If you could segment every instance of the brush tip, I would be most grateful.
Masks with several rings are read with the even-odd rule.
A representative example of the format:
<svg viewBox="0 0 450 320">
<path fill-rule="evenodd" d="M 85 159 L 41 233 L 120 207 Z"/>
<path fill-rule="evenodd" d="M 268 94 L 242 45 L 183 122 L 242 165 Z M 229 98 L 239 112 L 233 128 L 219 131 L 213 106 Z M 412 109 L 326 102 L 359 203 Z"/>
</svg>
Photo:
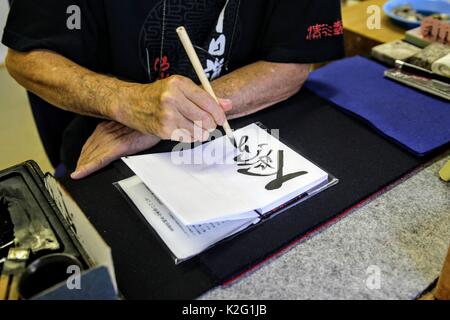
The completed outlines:
<svg viewBox="0 0 450 320">
<path fill-rule="evenodd" d="M 237 144 L 235 139 L 232 135 L 231 137 L 229 137 L 232 144 L 235 148 L 237 148 Z"/>
</svg>

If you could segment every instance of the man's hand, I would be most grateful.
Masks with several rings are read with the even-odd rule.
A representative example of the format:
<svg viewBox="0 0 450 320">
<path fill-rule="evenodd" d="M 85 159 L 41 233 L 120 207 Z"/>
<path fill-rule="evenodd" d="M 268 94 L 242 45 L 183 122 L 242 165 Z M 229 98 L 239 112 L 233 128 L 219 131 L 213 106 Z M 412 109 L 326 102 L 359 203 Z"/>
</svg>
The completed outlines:
<svg viewBox="0 0 450 320">
<path fill-rule="evenodd" d="M 237 69 L 213 81 L 212 85 L 217 95 L 231 100 L 221 100 L 221 107 L 201 88 L 185 77 L 175 76 L 149 84 L 131 83 L 91 71 L 57 53 L 46 50 L 33 50 L 29 52 L 21 52 L 9 49 L 6 61 L 6 66 L 11 75 L 25 88 L 51 104 L 65 110 L 80 114 L 108 119 L 119 122 L 144 134 L 153 134 L 166 139 L 177 138 L 186 142 L 195 140 L 194 132 L 199 131 L 204 139 L 208 130 L 223 124 L 225 117 L 224 111 L 230 111 L 232 100 L 233 110 L 227 113 L 231 119 L 250 114 L 284 100 L 297 93 L 308 76 L 309 64 L 279 63 L 259 61 Z M 194 121 L 202 121 L 201 129 L 194 131 Z M 187 129 L 187 133 L 180 136 L 181 131 L 175 132 L 178 136 L 171 137 L 176 129 Z"/>
<path fill-rule="evenodd" d="M 122 103 L 117 106 L 113 117 L 116 121 L 146 134 L 153 134 L 163 139 L 167 139 L 186 142 L 203 141 L 207 140 L 210 132 L 215 129 L 217 125 L 223 125 L 226 119 L 225 112 L 232 109 L 231 100 L 220 100 L 220 105 L 205 91 L 191 80 L 182 76 L 177 75 L 149 84 L 136 84 L 123 87 L 121 91 Z"/>
<path fill-rule="evenodd" d="M 113 161 L 123 156 L 133 154 L 151 148 L 159 142 L 161 139 L 153 135 L 146 135 L 115 122 L 111 121 L 107 122 L 106 121 L 99 124 L 93 133 L 83 146 L 81 154 L 78 161 L 76 171 L 70 175 L 74 179 L 81 179 L 106 166 Z"/>
<path fill-rule="evenodd" d="M 220 107 L 208 93 L 188 78 L 176 75 L 150 84 L 131 83 L 91 71 L 79 65 L 57 53 L 46 50 L 33 50 L 29 52 L 21 52 L 9 49 L 6 61 L 7 68 L 11 75 L 24 87 L 51 104 L 66 110 L 80 114 L 108 119 L 121 123 L 142 133 L 156 135 L 164 139 L 182 140 L 188 142 L 195 140 L 206 140 L 208 131 L 225 122 L 225 112 L 231 108 L 231 101 L 223 100 Z M 198 137 L 194 137 L 194 125 L 197 121 L 201 122 L 199 132 Z"/>
</svg>

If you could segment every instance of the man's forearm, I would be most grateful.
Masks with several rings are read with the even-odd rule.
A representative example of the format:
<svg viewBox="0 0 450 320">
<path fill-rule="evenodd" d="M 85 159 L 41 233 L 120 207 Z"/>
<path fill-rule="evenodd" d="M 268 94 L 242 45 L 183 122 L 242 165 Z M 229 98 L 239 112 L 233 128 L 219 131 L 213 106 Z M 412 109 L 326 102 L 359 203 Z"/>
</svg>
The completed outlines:
<svg viewBox="0 0 450 320">
<path fill-rule="evenodd" d="M 80 114 L 110 119 L 136 130 L 144 134 L 152 134 L 164 139 L 189 141 L 206 137 L 206 133 L 225 121 L 225 108 L 216 104 L 213 98 L 191 80 L 185 77 L 175 75 L 149 84 L 144 84 L 123 81 L 91 71 L 77 64 L 57 53 L 45 50 L 35 50 L 26 53 L 9 50 L 6 62 L 7 69 L 19 84 L 51 104 L 62 109 Z M 201 120 L 202 126 L 201 137 L 195 137 L 194 122 Z"/>
<path fill-rule="evenodd" d="M 44 50 L 37 50 L 26 53 L 9 50 L 6 63 L 9 72 L 24 87 L 50 103 L 62 109 L 80 114 L 109 119 L 121 122 L 128 126 L 130 121 L 122 121 L 124 113 L 139 113 L 142 109 L 136 99 L 145 98 L 135 96 L 137 91 L 132 89 L 140 84 L 122 81 L 112 77 L 96 73 L 87 69 L 56 53 Z M 230 119 L 253 113 L 290 97 L 298 91 L 307 77 L 309 65 L 280 63 L 274 63 L 259 61 L 236 70 L 212 82 L 217 97 L 229 99 L 233 102 L 233 110 L 227 115 Z M 140 119 L 142 122 L 152 124 L 154 119 Z M 127 119 L 132 119 L 141 115 L 137 114 L 128 115 Z M 144 128 L 141 132 L 155 131 Z M 124 110 L 132 106 L 135 111 Z M 131 125 L 135 129 L 142 129 Z"/>
<path fill-rule="evenodd" d="M 310 65 L 304 64 L 270 63 L 272 62 L 259 61 L 236 70 L 212 82 L 212 85 L 217 96 L 221 98 L 230 99 L 233 105 L 233 109 L 227 114 L 228 118 L 235 118 L 247 115 L 256 112 L 286 99 L 295 94 L 302 86 L 308 75 Z"/>
<path fill-rule="evenodd" d="M 6 65 L 10 74 L 14 77 L 17 82 L 27 89 L 53 105 L 65 110 L 85 115 L 104 118 L 111 118 L 119 104 L 118 91 L 129 84 L 114 78 L 96 73 L 89 70 L 54 52 L 43 50 L 37 50 L 25 53 L 16 51 L 9 49 L 6 61 Z"/>
</svg>

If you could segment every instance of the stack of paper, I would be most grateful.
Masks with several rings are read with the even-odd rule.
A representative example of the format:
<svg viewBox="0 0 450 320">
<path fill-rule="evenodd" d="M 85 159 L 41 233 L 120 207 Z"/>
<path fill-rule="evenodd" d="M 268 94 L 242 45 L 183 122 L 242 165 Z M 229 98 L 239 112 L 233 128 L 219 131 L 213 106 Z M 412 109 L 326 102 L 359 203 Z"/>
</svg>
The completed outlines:
<svg viewBox="0 0 450 320">
<path fill-rule="evenodd" d="M 122 158 L 124 162 L 135 172 L 137 176 L 120 182 L 120 186 L 178 259 L 183 260 L 196 255 L 215 243 L 246 228 L 254 223 L 258 223 L 265 214 L 293 199 L 307 193 L 328 181 L 327 173 L 285 145 L 257 125 L 253 124 L 235 132 L 238 148 L 234 148 L 225 136 L 191 149 L 170 152 Z"/>
</svg>

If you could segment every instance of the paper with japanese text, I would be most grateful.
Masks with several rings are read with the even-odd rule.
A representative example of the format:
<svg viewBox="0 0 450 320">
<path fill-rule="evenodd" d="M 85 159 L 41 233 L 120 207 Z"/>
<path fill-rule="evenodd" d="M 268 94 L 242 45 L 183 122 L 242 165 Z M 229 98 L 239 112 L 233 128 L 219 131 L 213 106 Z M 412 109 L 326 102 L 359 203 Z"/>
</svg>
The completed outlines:
<svg viewBox="0 0 450 320">
<path fill-rule="evenodd" d="M 132 177 L 118 182 L 120 187 L 134 204 L 147 221 L 153 228 L 178 260 L 185 260 L 203 251 L 218 242 L 242 230 L 255 223 L 259 222 L 260 218 L 253 218 L 247 219 L 226 221 L 187 226 L 183 225 L 167 208 L 145 185 L 136 175 Z"/>
<path fill-rule="evenodd" d="M 256 124 L 251 125 L 235 131 L 238 148 L 234 148 L 225 136 L 191 149 L 155 154 L 127 157 L 122 159 L 179 221 L 185 225 L 192 225 L 231 220 L 251 219 L 265 213 L 321 184 L 328 179 L 328 174 L 281 142 Z"/>
</svg>

